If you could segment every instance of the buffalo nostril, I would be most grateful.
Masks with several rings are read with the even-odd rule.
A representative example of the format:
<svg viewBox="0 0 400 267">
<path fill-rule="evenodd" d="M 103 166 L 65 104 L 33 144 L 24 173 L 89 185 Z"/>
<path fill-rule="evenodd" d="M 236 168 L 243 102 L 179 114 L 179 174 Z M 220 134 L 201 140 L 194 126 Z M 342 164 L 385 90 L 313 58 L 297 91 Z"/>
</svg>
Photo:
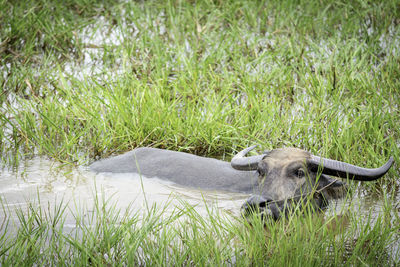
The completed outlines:
<svg viewBox="0 0 400 267">
<path fill-rule="evenodd" d="M 266 201 L 262 201 L 264 202 L 261 202 L 257 205 L 260 207 L 264 208 L 266 205 Z"/>
<path fill-rule="evenodd" d="M 268 200 L 262 201 L 258 204 L 260 206 L 258 207 L 263 207 L 263 208 L 267 206 L 268 202 L 269 203 L 273 201 L 270 199 L 266 199 Z"/>
<path fill-rule="evenodd" d="M 249 197 L 246 202 L 242 205 L 242 213 L 245 217 L 250 218 L 251 218 L 251 214 L 255 213 L 261 216 L 262 219 L 271 218 L 275 220 L 279 216 L 279 212 L 275 210 L 271 210 L 271 206 L 276 209 L 275 205 L 272 199 L 267 198 L 267 199 L 259 195 L 254 195 L 250 197 Z"/>
<path fill-rule="evenodd" d="M 250 197 L 249 197 L 245 203 L 243 204 L 242 208 L 246 210 L 249 209 L 259 208 L 264 208 L 268 205 L 266 204 L 270 202 L 273 201 L 269 199 L 265 199 L 264 197 L 258 195 L 254 195 Z"/>
<path fill-rule="evenodd" d="M 254 196 L 249 197 L 246 202 L 249 206 L 259 206 L 260 204 L 261 203 L 266 202 L 266 199 L 261 196 L 257 195 L 252 195 Z"/>
</svg>

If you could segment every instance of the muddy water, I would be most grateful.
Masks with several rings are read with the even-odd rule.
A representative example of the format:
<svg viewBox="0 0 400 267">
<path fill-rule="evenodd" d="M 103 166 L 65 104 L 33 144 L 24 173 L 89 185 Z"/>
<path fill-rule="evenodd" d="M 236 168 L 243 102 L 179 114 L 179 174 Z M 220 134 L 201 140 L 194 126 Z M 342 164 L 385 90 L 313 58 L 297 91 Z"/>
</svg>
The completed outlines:
<svg viewBox="0 0 400 267">
<path fill-rule="evenodd" d="M 154 178 L 141 177 L 137 174 L 96 174 L 85 168 L 77 168 L 60 164 L 44 158 L 36 158 L 23 162 L 17 170 L 5 168 L 0 170 L 0 197 L 4 207 L 0 207 L 0 226 L 4 219 L 12 217 L 12 221 L 17 221 L 15 210 L 20 209 L 25 212 L 32 203 L 36 206 L 40 205 L 43 209 L 47 210 L 50 203 L 51 208 L 61 201 L 68 206 L 66 213 L 65 230 L 74 229 L 75 225 L 74 215 L 81 210 L 90 212 L 93 208 L 96 198 L 109 200 L 116 205 L 117 209 L 124 211 L 129 208 L 132 212 L 144 213 L 147 206 L 151 206 L 156 203 L 157 207 L 167 207 L 166 212 L 174 212 L 175 206 L 181 206 L 182 200 L 195 207 L 196 211 L 201 214 L 207 214 L 206 207 L 214 207 L 235 215 L 239 215 L 240 207 L 248 195 L 234 193 L 202 191 L 180 187 L 169 182 Z"/>
<path fill-rule="evenodd" d="M 65 230 L 73 230 L 75 226 L 75 215 L 81 211 L 86 212 L 92 212 L 96 198 L 109 200 L 116 205 L 116 209 L 123 211 L 127 209 L 135 213 L 144 214 L 147 207 L 156 204 L 158 208 L 166 206 L 166 212 L 174 213 L 176 206 L 182 206 L 182 200 L 195 207 L 196 211 L 202 215 L 207 215 L 207 207 L 216 208 L 233 215 L 239 215 L 241 205 L 249 195 L 217 191 L 203 191 L 181 187 L 172 183 L 155 178 L 142 177 L 137 174 L 96 174 L 83 167 L 78 168 L 70 166 L 64 166 L 59 163 L 43 158 L 38 157 L 21 163 L 18 169 L 11 169 L 4 167 L 0 170 L 0 205 L 0 226 L 5 219 L 9 218 L 13 221 L 18 222 L 15 210 L 20 209 L 26 213 L 29 205 L 33 204 L 47 210 L 49 206 L 53 207 L 61 201 L 68 206 L 66 213 Z M 369 217 L 376 218 L 384 208 L 384 199 L 359 193 L 355 193 L 351 202 L 347 200 L 340 200 L 332 202 L 325 215 L 339 214 L 349 209 L 367 220 Z M 399 193 L 394 201 L 399 203 Z"/>
<path fill-rule="evenodd" d="M 141 177 L 136 174 L 96 174 L 83 167 L 78 168 L 69 166 L 64 166 L 57 162 L 38 157 L 21 163 L 19 169 L 0 168 L 0 234 L 6 230 L 8 235 L 13 235 L 19 227 L 19 222 L 16 211 L 20 210 L 26 214 L 30 205 L 36 207 L 40 206 L 43 211 L 53 210 L 55 205 L 61 202 L 68 207 L 64 213 L 65 220 L 63 229 L 64 233 L 72 233 L 78 230 L 75 216 L 90 217 L 94 212 L 94 206 L 96 198 L 110 200 L 117 210 L 121 210 L 121 217 L 126 209 L 141 215 L 146 214 L 146 207 L 155 204 L 159 208 L 165 208 L 166 215 L 176 212 L 176 207 L 182 207 L 182 201 L 194 206 L 196 211 L 202 215 L 207 215 L 207 209 L 218 209 L 229 214 L 240 215 L 240 207 L 248 196 L 236 193 L 203 191 L 181 187 L 160 179 Z M 361 224 L 367 223 L 372 217 L 372 223 L 376 223 L 376 218 L 380 215 L 385 207 L 384 199 L 360 193 L 362 191 L 354 193 L 352 200 L 340 200 L 332 202 L 326 211 L 324 216 L 337 215 L 344 218 L 340 224 L 332 227 L 347 227 L 349 221 L 347 217 L 349 213 L 356 214 L 361 220 Z M 399 250 L 400 244 L 396 236 L 388 251 L 390 257 L 395 258 L 399 257 Z M 396 214 L 391 214 L 391 220 L 396 226 Z M 396 194 L 395 203 L 400 203 L 400 194 Z M 5 220 L 10 220 L 7 228 L 3 227 Z M 395 208 L 391 212 L 398 212 Z"/>
</svg>

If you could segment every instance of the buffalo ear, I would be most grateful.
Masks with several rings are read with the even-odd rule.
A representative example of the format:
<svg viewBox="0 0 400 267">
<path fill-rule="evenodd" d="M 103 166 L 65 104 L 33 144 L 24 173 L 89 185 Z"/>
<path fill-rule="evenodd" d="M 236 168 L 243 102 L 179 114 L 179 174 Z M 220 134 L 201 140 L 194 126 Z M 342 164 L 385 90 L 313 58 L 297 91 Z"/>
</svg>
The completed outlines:
<svg viewBox="0 0 400 267">
<path fill-rule="evenodd" d="M 265 161 L 261 160 L 258 164 L 257 171 L 259 174 L 259 175 L 264 176 L 268 173 L 268 165 Z"/>
</svg>

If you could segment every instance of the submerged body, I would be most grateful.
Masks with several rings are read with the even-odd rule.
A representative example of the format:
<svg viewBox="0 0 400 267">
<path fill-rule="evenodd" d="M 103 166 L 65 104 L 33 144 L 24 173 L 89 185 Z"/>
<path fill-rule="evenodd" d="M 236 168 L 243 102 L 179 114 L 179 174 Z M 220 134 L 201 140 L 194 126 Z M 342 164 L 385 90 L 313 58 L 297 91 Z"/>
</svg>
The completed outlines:
<svg viewBox="0 0 400 267">
<path fill-rule="evenodd" d="M 221 190 L 233 192 L 252 193 L 257 183 L 258 176 L 256 171 L 242 171 L 234 169 L 229 162 L 224 161 L 211 158 L 202 157 L 182 152 L 173 151 L 153 148 L 141 147 L 121 155 L 98 161 L 90 165 L 90 169 L 96 172 L 125 173 L 137 173 L 149 178 L 155 177 L 173 182 L 180 185 L 199 189 L 214 190 Z"/>
<path fill-rule="evenodd" d="M 152 148 L 138 148 L 119 156 L 95 162 L 89 167 L 96 172 L 127 173 L 137 173 L 150 178 L 155 177 L 171 181 L 180 185 L 199 189 L 214 190 L 220 190 L 252 194 L 242 207 L 244 214 L 255 211 L 276 219 L 286 215 L 298 205 L 303 206 L 304 202 L 311 203 L 316 210 L 325 207 L 329 200 L 342 197 L 346 191 L 346 185 L 338 179 L 331 179 L 330 175 L 346 179 L 352 179 L 362 181 L 372 181 L 380 178 L 389 170 L 393 162 L 393 157 L 381 167 L 374 169 L 369 169 L 334 160 L 319 157 L 300 149 L 293 148 L 275 149 L 256 156 L 245 157 L 248 152 L 256 147 L 252 146 L 238 153 L 230 163 L 212 158 L 202 157 L 186 153 Z"/>
</svg>

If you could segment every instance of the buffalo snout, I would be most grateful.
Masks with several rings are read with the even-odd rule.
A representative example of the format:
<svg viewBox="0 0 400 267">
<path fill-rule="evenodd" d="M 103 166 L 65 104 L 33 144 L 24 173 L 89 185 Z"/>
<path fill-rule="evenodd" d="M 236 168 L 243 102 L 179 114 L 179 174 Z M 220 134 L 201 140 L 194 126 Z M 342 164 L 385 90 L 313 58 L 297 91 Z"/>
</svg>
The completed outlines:
<svg viewBox="0 0 400 267">
<path fill-rule="evenodd" d="M 241 209 L 242 214 L 246 217 L 247 217 L 253 213 L 257 213 L 261 215 L 262 219 L 271 218 L 275 220 L 278 220 L 280 216 L 281 211 L 280 210 L 272 199 L 268 198 L 264 198 L 263 196 L 257 195 L 251 195 L 242 206 Z"/>
</svg>

